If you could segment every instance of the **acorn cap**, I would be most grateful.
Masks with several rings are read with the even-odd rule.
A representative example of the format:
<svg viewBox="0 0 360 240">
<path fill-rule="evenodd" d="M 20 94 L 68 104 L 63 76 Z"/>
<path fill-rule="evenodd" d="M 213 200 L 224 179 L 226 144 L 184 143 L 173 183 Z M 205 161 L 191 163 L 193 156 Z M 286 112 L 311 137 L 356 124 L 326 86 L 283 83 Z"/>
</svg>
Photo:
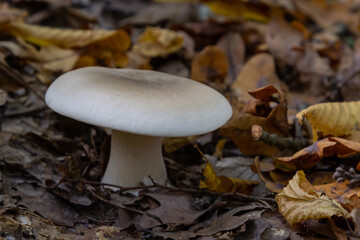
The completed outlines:
<svg viewBox="0 0 360 240">
<path fill-rule="evenodd" d="M 68 72 L 62 75 L 51 84 L 45 95 L 46 104 L 52 109 L 60 114 L 86 123 L 132 133 L 152 136 L 177 137 L 203 134 L 214 130 L 223 125 L 232 116 L 232 109 L 229 103 L 220 93 L 205 85 L 192 80 L 155 71 L 127 69 L 118 69 L 99 67 L 87 67 Z"/>
</svg>

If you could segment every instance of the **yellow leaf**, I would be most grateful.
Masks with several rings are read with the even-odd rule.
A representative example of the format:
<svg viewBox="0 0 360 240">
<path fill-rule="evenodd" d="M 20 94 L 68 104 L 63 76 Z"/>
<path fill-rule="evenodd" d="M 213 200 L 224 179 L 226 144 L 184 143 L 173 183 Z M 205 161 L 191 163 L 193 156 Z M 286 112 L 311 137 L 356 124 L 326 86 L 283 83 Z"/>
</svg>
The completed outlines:
<svg viewBox="0 0 360 240">
<path fill-rule="evenodd" d="M 334 200 L 330 200 L 326 195 L 322 195 L 316 191 L 312 185 L 307 180 L 303 171 L 297 171 L 293 179 L 289 181 L 288 185 L 276 197 L 276 201 L 279 207 L 279 211 L 285 218 L 289 224 L 293 226 L 304 221 L 311 219 L 316 219 L 329 218 L 334 215 L 342 217 L 347 218 L 349 217 L 349 213 L 338 203 Z"/>
<path fill-rule="evenodd" d="M 303 110 L 296 115 L 301 124 L 304 117 L 308 119 L 312 127 L 313 133 L 313 140 L 315 141 L 320 138 L 328 136 L 343 137 L 349 137 L 354 134 L 359 130 L 360 118 L 360 102 L 359 101 L 355 102 L 344 102 L 322 103 L 311 106 Z"/>
<path fill-rule="evenodd" d="M 6 47 L 16 56 L 28 59 L 35 61 L 40 64 L 43 69 L 51 71 L 67 71 L 72 70 L 79 56 L 77 52 L 71 49 L 65 49 L 52 45 L 40 47 L 39 49 L 28 43 L 18 38 L 18 44 L 11 42 L 4 41 L 0 42 L 0 46 Z"/>
<path fill-rule="evenodd" d="M 1 31 L 21 38 L 27 41 L 35 44 L 40 46 L 55 45 L 62 47 L 68 48 L 83 47 L 88 45 L 99 40 L 109 37 L 117 33 L 117 30 L 76 30 L 46 27 L 28 24 L 21 22 L 16 22 L 14 21 L 7 24 L 0 25 L 0 29 Z"/>
<path fill-rule="evenodd" d="M 217 176 L 210 162 L 206 159 L 206 165 L 203 171 L 203 176 L 205 177 L 205 181 L 200 181 L 199 188 L 205 188 L 209 190 L 214 192 L 225 193 L 230 193 L 239 192 L 247 194 L 250 194 L 252 190 L 258 183 L 257 181 L 245 180 L 234 178 L 227 177 L 223 176 Z"/>
<path fill-rule="evenodd" d="M 138 52 L 142 55 L 146 57 L 162 57 L 180 50 L 183 44 L 183 36 L 176 32 L 168 29 L 163 29 L 156 27 L 147 27 L 145 31 L 137 40 L 133 47 L 134 51 Z"/>
<path fill-rule="evenodd" d="M 120 29 L 121 30 L 117 30 L 115 34 L 90 44 L 83 52 L 79 60 L 76 64 L 76 68 L 99 65 L 99 66 L 116 67 L 125 67 L 128 63 L 128 57 L 126 51 L 130 47 L 131 42 L 129 34 L 125 31 Z"/>
</svg>

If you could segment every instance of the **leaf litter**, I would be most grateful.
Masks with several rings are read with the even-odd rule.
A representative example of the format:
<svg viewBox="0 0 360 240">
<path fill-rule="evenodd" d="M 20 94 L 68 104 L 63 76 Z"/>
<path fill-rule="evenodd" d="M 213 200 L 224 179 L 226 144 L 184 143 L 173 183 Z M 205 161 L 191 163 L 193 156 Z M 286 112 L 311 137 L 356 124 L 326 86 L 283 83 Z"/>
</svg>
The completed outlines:
<svg viewBox="0 0 360 240">
<path fill-rule="evenodd" d="M 1 98 L 0 111 L 1 121 L 0 144 L 0 235 L 6 239 L 214 239 L 318 239 L 336 236 L 339 240 L 359 236 L 359 149 L 357 113 L 358 98 L 359 80 L 358 57 L 359 45 L 358 33 L 359 7 L 352 1 L 305 0 L 300 2 L 284 1 L 219 1 L 165 0 L 152 2 L 139 0 L 129 4 L 122 1 L 107 4 L 93 1 L 14 1 L 0 4 L 0 82 Z M 233 106 L 234 114 L 230 121 L 219 130 L 200 136 L 166 139 L 163 144 L 170 186 L 152 182 L 150 186 L 119 187 L 119 191 L 110 191 L 100 182 L 109 154 L 109 131 L 71 120 L 51 112 L 44 103 L 44 94 L 50 83 L 63 72 L 86 66 L 124 67 L 156 70 L 190 78 L 208 85 L 226 96 Z M 261 131 L 253 132 L 254 126 L 260 126 Z M 138 191 L 138 197 L 129 193 L 134 190 Z M 264 137 L 254 138 L 259 132 Z M 192 146 L 199 145 L 199 151 Z"/>
</svg>

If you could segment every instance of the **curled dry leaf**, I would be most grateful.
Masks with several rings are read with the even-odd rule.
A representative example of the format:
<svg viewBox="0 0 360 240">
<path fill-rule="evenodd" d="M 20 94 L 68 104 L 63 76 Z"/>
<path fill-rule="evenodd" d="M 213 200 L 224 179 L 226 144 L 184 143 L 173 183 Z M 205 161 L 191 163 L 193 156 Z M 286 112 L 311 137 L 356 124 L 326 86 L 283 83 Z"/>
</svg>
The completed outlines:
<svg viewBox="0 0 360 240">
<path fill-rule="evenodd" d="M 4 32 L 8 33 L 40 46 L 55 45 L 62 47 L 69 48 L 83 47 L 88 45 L 99 40 L 109 37 L 117 33 L 117 30 L 79 30 L 65 29 L 46 27 L 28 24 L 21 22 L 12 22 L 0 26 L 0 30 Z"/>
<path fill-rule="evenodd" d="M 256 124 L 261 126 L 265 131 L 272 134 L 276 134 L 281 137 L 287 137 L 288 135 L 289 126 L 287 120 L 287 106 L 284 95 L 281 91 L 273 86 L 267 86 L 252 92 L 252 95 L 261 99 L 276 99 L 279 104 L 272 108 L 267 116 L 257 116 L 253 114 L 242 112 L 232 117 L 233 118 L 221 128 L 221 134 L 231 139 L 243 154 L 250 155 L 257 155 L 274 156 L 278 154 L 279 148 L 275 146 L 271 146 L 262 142 L 254 141 L 252 135 L 251 130 L 252 126 Z M 274 91 L 275 88 L 276 94 Z"/>
<path fill-rule="evenodd" d="M 360 143 L 355 142 L 348 140 L 340 138 L 333 137 L 329 137 L 318 141 L 294 154 L 293 156 L 287 157 L 281 157 L 277 158 L 274 162 L 275 167 L 284 171 L 291 171 L 310 168 L 316 165 L 322 158 L 331 156 L 336 155 L 339 157 L 343 157 L 348 156 L 352 154 L 360 152 Z"/>
<path fill-rule="evenodd" d="M 133 48 L 134 51 L 137 52 L 146 57 L 163 57 L 169 54 L 176 52 L 182 48 L 183 42 L 183 36 L 176 32 L 168 29 L 164 29 L 156 27 L 147 27 L 145 31 L 137 40 Z"/>
<path fill-rule="evenodd" d="M 359 130 L 360 118 L 360 102 L 359 101 L 355 102 L 344 102 L 322 103 L 311 106 L 303 110 L 296 115 L 301 124 L 304 117 L 308 119 L 311 125 L 313 132 L 313 140 L 315 141 L 322 137 L 329 136 L 333 136 L 337 137 L 340 136 L 349 138 L 353 135 Z"/>
<path fill-rule="evenodd" d="M 212 82 L 215 83 L 223 83 L 227 75 L 228 71 L 228 62 L 227 58 L 225 54 L 219 47 L 215 46 L 207 46 L 195 57 L 192 63 L 191 70 L 191 78 L 197 81 L 204 83 Z"/>
<path fill-rule="evenodd" d="M 307 220 L 312 219 L 316 219 L 329 218 L 335 215 L 341 217 L 348 218 L 349 214 L 341 205 L 334 200 L 330 200 L 327 196 L 323 195 L 315 190 L 315 189 L 307 180 L 303 171 L 298 171 L 293 178 L 283 190 L 276 197 L 276 201 L 278 205 L 280 213 L 285 217 L 289 224 L 293 226 Z"/>
<path fill-rule="evenodd" d="M 207 159 L 206 161 L 206 165 L 203 171 L 203 174 L 205 178 L 205 180 L 200 182 L 199 188 L 205 188 L 210 190 L 210 191 L 222 193 L 231 193 L 238 192 L 248 194 L 250 194 L 255 186 L 258 184 L 258 181 L 246 180 L 239 179 L 237 178 L 233 178 L 222 176 L 217 176 L 211 164 Z"/>
</svg>

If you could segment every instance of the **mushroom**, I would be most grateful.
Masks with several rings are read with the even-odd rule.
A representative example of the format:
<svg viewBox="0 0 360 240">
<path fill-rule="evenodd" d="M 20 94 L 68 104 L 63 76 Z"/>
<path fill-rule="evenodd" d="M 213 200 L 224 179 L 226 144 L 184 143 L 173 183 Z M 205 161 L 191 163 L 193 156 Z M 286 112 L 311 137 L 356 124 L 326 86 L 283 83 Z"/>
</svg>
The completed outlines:
<svg viewBox="0 0 360 240">
<path fill-rule="evenodd" d="M 162 184 L 166 183 L 167 175 L 162 155 L 161 143 L 162 137 L 177 137 L 197 135 L 206 133 L 215 130 L 226 122 L 232 114 L 232 108 L 226 99 L 220 94 L 211 88 L 198 82 L 188 79 L 154 71 L 126 69 L 116 69 L 100 67 L 87 67 L 71 71 L 64 74 L 54 81 L 48 89 L 45 97 L 47 105 L 56 112 L 65 116 L 90 124 L 112 129 L 111 150 L 109 162 L 101 182 L 125 186 L 137 186 L 149 175 L 157 182 Z"/>
</svg>

